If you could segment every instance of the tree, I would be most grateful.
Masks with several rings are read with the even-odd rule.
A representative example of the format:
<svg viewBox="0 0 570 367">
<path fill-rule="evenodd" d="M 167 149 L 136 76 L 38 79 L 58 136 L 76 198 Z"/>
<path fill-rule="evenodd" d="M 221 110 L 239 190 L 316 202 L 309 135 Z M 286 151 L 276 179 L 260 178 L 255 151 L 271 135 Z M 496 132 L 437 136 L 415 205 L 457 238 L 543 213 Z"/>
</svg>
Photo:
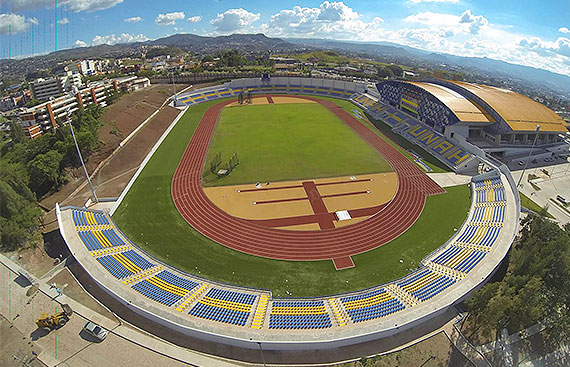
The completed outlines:
<svg viewBox="0 0 570 367">
<path fill-rule="evenodd" d="M 8 250 L 12 250 L 18 247 L 22 243 L 30 238 L 36 229 L 41 212 L 35 203 L 35 197 L 28 187 L 25 179 L 26 175 L 25 170 L 22 165 L 9 163 L 4 159 L 0 159 L 0 248 Z"/>
<path fill-rule="evenodd" d="M 212 62 L 214 61 L 214 57 L 212 55 L 208 54 L 209 55 L 205 55 L 202 59 L 202 62 Z"/>
<path fill-rule="evenodd" d="M 538 322 L 548 325 L 547 334 L 550 343 L 559 344 L 570 337 L 570 283 L 568 275 L 570 271 L 570 224 L 563 228 L 542 217 L 533 215 L 526 218 L 522 223 L 521 235 L 511 251 L 506 275 L 502 281 L 488 284 L 467 301 L 467 307 L 480 331 L 488 332 L 499 331 L 506 327 L 512 332 L 518 331 Z"/>
<path fill-rule="evenodd" d="M 25 138 L 25 134 L 22 127 L 16 122 L 11 122 L 10 127 L 10 136 L 12 140 L 14 143 L 18 143 L 22 142 Z"/>
<path fill-rule="evenodd" d="M 63 154 L 55 150 L 52 150 L 46 153 L 37 155 L 28 165 L 30 181 L 30 188 L 40 197 L 54 187 L 58 189 L 64 181 L 63 176 L 62 178 L 60 168 L 63 158 Z"/>
<path fill-rule="evenodd" d="M 401 77 L 403 74 L 403 69 L 401 66 L 394 64 L 389 64 L 391 65 L 387 65 L 387 68 L 391 70 L 394 76 Z"/>
<path fill-rule="evenodd" d="M 389 77 L 393 77 L 394 75 L 393 70 L 387 67 L 382 66 L 377 68 L 378 77 L 382 78 Z"/>
<path fill-rule="evenodd" d="M 33 98 L 35 99 L 32 99 L 25 104 L 25 107 L 32 107 L 37 105 L 41 103 L 41 101 L 40 100 Z"/>
</svg>

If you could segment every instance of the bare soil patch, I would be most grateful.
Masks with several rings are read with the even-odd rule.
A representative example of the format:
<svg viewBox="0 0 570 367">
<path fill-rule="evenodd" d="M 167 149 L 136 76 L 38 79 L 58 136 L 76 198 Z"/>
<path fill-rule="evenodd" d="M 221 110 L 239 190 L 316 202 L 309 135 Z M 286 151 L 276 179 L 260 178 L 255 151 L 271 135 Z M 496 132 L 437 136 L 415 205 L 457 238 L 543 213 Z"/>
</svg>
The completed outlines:
<svg viewBox="0 0 570 367">
<path fill-rule="evenodd" d="M 367 367 L 420 366 L 457 367 L 473 367 L 472 363 L 465 358 L 451 343 L 444 333 L 439 333 L 426 340 L 400 351 L 383 356 L 370 358 L 364 358 L 357 362 L 343 364 L 342 367 Z"/>
</svg>

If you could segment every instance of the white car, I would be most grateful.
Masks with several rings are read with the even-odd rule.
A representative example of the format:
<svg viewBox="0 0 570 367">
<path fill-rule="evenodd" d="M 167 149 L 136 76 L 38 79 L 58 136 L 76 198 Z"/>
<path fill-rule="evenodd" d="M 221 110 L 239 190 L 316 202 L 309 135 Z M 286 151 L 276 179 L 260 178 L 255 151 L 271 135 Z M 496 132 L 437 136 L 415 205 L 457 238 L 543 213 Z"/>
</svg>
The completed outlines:
<svg viewBox="0 0 570 367">
<path fill-rule="evenodd" d="M 522 166 L 526 163 L 525 162 L 521 160 L 521 161 L 518 162 L 518 165 Z"/>
<path fill-rule="evenodd" d="M 96 339 L 100 341 L 103 341 L 106 337 L 108 333 L 109 332 L 100 326 L 90 321 L 84 325 L 83 330 L 88 334 Z"/>
</svg>

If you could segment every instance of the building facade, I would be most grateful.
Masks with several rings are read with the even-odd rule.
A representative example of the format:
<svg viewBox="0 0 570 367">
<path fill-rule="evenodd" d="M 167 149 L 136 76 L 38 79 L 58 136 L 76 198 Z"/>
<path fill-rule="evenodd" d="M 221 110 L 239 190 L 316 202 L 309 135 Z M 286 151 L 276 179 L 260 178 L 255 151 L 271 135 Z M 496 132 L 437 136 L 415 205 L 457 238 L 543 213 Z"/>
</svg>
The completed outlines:
<svg viewBox="0 0 570 367">
<path fill-rule="evenodd" d="M 464 82 L 440 80 L 425 80 L 423 81 L 387 81 L 377 84 L 381 101 L 420 121 L 439 133 L 451 138 L 459 136 L 499 158 L 514 156 L 528 152 L 534 144 L 538 149 L 549 149 L 554 151 L 559 147 L 568 147 L 565 136 L 569 130 L 566 121 L 545 106 L 529 98 L 510 90 Z"/>
</svg>

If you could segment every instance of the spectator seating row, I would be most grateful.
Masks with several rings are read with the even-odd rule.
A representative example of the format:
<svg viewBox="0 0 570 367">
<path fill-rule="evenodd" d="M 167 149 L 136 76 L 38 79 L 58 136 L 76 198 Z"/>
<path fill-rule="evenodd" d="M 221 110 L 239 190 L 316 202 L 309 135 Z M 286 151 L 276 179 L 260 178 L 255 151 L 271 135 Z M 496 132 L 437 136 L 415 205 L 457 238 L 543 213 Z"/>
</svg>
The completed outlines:
<svg viewBox="0 0 570 367">
<path fill-rule="evenodd" d="M 474 207 L 472 215 L 470 221 L 476 223 L 489 223 L 487 224 L 495 223 L 502 226 L 505 219 L 506 206 L 502 206 L 488 207 Z"/>
<path fill-rule="evenodd" d="M 368 108 L 373 106 L 377 104 L 376 100 L 369 97 L 368 95 L 364 94 L 354 94 L 351 99 L 358 104 L 364 108 Z"/>
<path fill-rule="evenodd" d="M 261 85 L 247 86 L 240 88 L 227 88 L 223 87 L 219 89 L 202 92 L 191 92 L 178 97 L 177 102 L 183 104 L 190 105 L 200 103 L 207 101 L 235 96 L 242 92 L 245 93 L 276 93 L 291 94 L 289 93 L 301 94 L 320 95 L 348 99 L 353 95 L 353 92 L 342 89 L 319 86 L 295 85 Z"/>
<path fill-rule="evenodd" d="M 252 311 L 253 305 L 257 297 L 257 295 L 226 290 L 215 288 L 211 288 L 205 296 L 191 309 L 189 313 L 194 316 L 221 322 L 243 326 L 245 325 Z"/>
<path fill-rule="evenodd" d="M 76 209 L 72 209 L 72 216 L 74 223 L 76 227 L 83 226 L 110 225 L 109 221 L 106 217 L 102 212 L 96 212 Z"/>
<path fill-rule="evenodd" d="M 502 183 L 501 179 L 497 177 L 497 178 L 482 180 L 474 182 L 473 183 L 476 190 L 497 185 L 502 185 Z"/>
<path fill-rule="evenodd" d="M 108 229 L 98 230 L 92 229 L 94 230 L 79 231 L 77 232 L 80 238 L 90 252 L 91 251 L 118 246 L 125 245 L 125 242 L 117 235 L 113 229 Z"/>
<path fill-rule="evenodd" d="M 432 261 L 432 262 L 443 265 L 458 271 L 465 273 L 467 273 L 475 267 L 483 258 L 487 252 L 478 250 L 460 247 L 452 245 L 448 247 L 448 248 Z"/>
<path fill-rule="evenodd" d="M 455 280 L 447 276 L 436 273 L 427 268 L 421 268 L 402 280 L 398 281 L 397 285 L 416 298 L 421 301 L 424 301 L 433 297 L 455 283 Z"/>
<path fill-rule="evenodd" d="M 380 102 L 376 102 L 365 107 L 365 111 L 370 114 L 373 118 L 381 120 L 388 124 L 397 132 L 438 158 L 452 168 L 456 169 L 466 162 L 471 158 L 471 154 L 463 149 L 441 134 L 435 131 L 429 126 L 399 110 L 387 104 Z M 364 95 L 354 95 L 352 99 L 360 104 Z"/>
<path fill-rule="evenodd" d="M 198 283 L 180 277 L 166 270 L 165 270 L 147 279 L 132 285 L 132 288 L 151 299 L 163 304 L 167 306 L 171 306 L 194 289 L 198 284 Z"/>
<path fill-rule="evenodd" d="M 472 225 L 467 225 L 464 231 L 455 241 L 457 242 L 468 243 L 476 245 L 483 247 L 491 247 L 497 239 L 501 229 L 501 227 L 478 226 Z"/>
<path fill-rule="evenodd" d="M 500 186 L 502 187 L 487 188 L 483 190 L 475 190 L 476 196 L 476 202 L 479 203 L 492 202 L 499 203 L 505 201 L 505 192 L 504 187 Z"/>
<path fill-rule="evenodd" d="M 118 256 L 114 254 L 112 255 L 107 255 L 97 258 L 97 261 L 114 276 L 119 279 L 127 278 L 140 271 L 142 270 L 132 263 L 132 266 L 127 264 L 131 260 L 123 261 L 119 261 Z"/>
<path fill-rule="evenodd" d="M 384 288 L 380 288 L 361 294 L 340 298 L 341 301 L 345 309 L 352 321 L 356 323 L 382 317 L 404 309 L 405 307 L 398 299 L 386 291 Z"/>
<path fill-rule="evenodd" d="M 270 329 L 316 329 L 328 328 L 332 326 L 330 317 L 323 300 L 308 301 L 306 300 L 301 300 L 297 301 L 273 301 L 270 315 L 269 326 Z"/>
</svg>

